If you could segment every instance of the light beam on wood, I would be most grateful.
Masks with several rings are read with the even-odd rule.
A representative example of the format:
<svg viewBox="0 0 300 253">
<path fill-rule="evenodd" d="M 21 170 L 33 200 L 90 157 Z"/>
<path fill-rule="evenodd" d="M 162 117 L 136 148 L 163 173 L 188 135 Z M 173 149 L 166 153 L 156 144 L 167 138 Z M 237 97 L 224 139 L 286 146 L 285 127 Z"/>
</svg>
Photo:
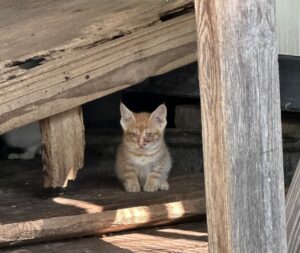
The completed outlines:
<svg viewBox="0 0 300 253">
<path fill-rule="evenodd" d="M 259 0 L 238 0 L 234 1 L 204 0 L 195 0 L 198 46 L 199 76 L 200 87 L 203 143 L 208 228 L 210 253 L 267 253 L 287 253 L 285 212 L 280 104 L 275 17 L 275 1 Z"/>
<path fill-rule="evenodd" d="M 160 225 L 173 223 L 177 221 L 181 221 L 185 219 L 196 218 L 201 214 L 205 214 L 205 207 L 202 200 L 200 198 L 168 203 L 135 207 L 87 214 L 75 215 L 60 217 L 55 217 L 47 219 L 34 220 L 30 221 L 0 225 L 0 246 L 14 245 L 37 241 L 52 240 L 90 235 L 122 231 L 130 229 Z"/>
</svg>

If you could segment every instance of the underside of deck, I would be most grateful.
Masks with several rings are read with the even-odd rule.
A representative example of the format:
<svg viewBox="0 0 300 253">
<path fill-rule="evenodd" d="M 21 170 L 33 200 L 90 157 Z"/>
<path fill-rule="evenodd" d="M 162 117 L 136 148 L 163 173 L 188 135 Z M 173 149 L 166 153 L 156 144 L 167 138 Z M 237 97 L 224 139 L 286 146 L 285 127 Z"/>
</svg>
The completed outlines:
<svg viewBox="0 0 300 253">
<path fill-rule="evenodd" d="M 130 1 L 85 1 L 27 1 L 23 4 L 18 1 L 10 1 L 0 4 L 0 89 L 0 134 L 29 123 L 46 118 L 138 83 L 151 76 L 162 74 L 190 63 L 196 61 L 196 49 L 195 16 L 193 10 L 193 1 L 189 0 L 167 1 L 163 0 L 149 1 L 134 0 Z"/>
</svg>

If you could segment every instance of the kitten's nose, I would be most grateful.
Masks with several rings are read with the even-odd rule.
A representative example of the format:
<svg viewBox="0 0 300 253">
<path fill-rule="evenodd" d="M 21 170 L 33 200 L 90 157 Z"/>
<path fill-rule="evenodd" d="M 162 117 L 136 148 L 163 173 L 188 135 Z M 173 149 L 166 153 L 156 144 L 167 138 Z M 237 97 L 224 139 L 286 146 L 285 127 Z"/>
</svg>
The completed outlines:
<svg viewBox="0 0 300 253">
<path fill-rule="evenodd" d="M 139 147 L 141 148 L 145 146 L 145 144 L 143 138 L 139 138 L 138 143 Z"/>
</svg>

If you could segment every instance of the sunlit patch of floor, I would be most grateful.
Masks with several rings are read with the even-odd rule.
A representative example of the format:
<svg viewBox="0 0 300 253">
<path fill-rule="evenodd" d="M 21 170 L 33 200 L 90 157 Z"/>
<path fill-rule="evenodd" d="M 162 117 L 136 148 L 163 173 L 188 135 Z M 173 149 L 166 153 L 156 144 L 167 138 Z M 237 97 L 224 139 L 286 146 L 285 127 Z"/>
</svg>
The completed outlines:
<svg viewBox="0 0 300 253">
<path fill-rule="evenodd" d="M 181 252 L 188 253 L 208 253 L 207 233 L 205 225 L 198 223 L 193 223 L 191 224 L 184 224 L 172 226 L 171 228 L 155 228 L 146 230 L 142 230 L 134 232 L 102 238 L 100 239 L 123 250 L 128 250 L 128 252 L 146 253 L 147 252 L 157 252 L 166 253 L 172 252 L 177 253 Z"/>
</svg>

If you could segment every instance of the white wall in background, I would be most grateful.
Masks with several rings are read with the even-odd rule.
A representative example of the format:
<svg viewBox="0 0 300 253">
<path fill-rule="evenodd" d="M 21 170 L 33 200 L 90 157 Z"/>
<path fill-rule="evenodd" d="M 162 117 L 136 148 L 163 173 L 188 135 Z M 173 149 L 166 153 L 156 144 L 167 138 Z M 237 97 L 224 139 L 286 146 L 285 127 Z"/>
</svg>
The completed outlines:
<svg viewBox="0 0 300 253">
<path fill-rule="evenodd" d="M 300 56 L 300 0 L 276 0 L 276 12 L 277 16 L 278 36 L 279 54 L 298 56 Z"/>
</svg>

